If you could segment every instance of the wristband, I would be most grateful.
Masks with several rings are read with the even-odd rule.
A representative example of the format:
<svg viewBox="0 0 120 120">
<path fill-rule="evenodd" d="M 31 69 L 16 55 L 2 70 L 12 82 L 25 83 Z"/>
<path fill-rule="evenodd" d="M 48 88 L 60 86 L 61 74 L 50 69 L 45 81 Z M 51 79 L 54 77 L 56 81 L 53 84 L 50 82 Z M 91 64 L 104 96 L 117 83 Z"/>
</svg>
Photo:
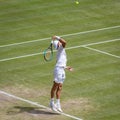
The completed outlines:
<svg viewBox="0 0 120 120">
<path fill-rule="evenodd" d="M 60 37 L 58 36 L 55 37 L 57 38 L 55 39 L 60 40 Z"/>
</svg>

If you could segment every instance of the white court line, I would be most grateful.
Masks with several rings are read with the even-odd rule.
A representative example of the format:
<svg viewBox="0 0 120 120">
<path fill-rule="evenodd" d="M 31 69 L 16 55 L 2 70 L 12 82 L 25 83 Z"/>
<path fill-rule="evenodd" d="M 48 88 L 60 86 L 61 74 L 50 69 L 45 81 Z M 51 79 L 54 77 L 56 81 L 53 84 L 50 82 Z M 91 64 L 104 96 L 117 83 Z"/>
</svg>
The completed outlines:
<svg viewBox="0 0 120 120">
<path fill-rule="evenodd" d="M 0 48 L 13 46 L 18 45 L 30 43 L 41 41 L 48 40 L 51 38 L 42 38 L 44 39 L 40 39 L 28 41 L 17 43 L 9 44 L 5 45 L 1 45 Z"/>
<path fill-rule="evenodd" d="M 39 104 L 36 102 L 35 102 L 21 98 L 22 97 L 18 97 L 14 95 L 8 93 L 0 90 L 0 93 L 15 99 L 28 103 L 34 105 L 38 107 L 41 107 L 48 110 L 52 110 L 50 108 L 43 105 Z M 59 113 L 61 114 L 68 117 L 72 118 L 76 120 L 84 120 L 82 119 L 77 117 L 64 113 Z"/>
<path fill-rule="evenodd" d="M 114 55 L 110 53 L 106 52 L 93 48 L 85 46 L 83 47 L 97 52 L 111 56 L 118 58 L 120 58 L 120 56 Z"/>
<path fill-rule="evenodd" d="M 20 56 L 9 58 L 1 59 L 0 62 L 3 62 L 16 59 L 29 57 L 39 55 L 43 54 L 43 52 L 41 52 L 37 53 L 31 54 Z"/>
<path fill-rule="evenodd" d="M 93 43 L 83 45 L 75 46 L 67 48 L 65 49 L 68 50 L 82 47 L 85 47 L 98 44 L 106 43 L 110 42 L 119 41 L 120 39 L 120 38 L 116 39 L 108 40 L 105 41 Z M 30 54 L 26 55 L 20 56 L 9 58 L 1 59 L 0 62 L 3 62 L 16 59 L 28 57 L 39 55 L 43 54 L 43 52 L 41 52 L 39 53 Z M 119 58 L 119 57 L 120 56 L 116 57 Z M 54 51 L 55 51 L 55 50 L 54 49 Z"/>
<path fill-rule="evenodd" d="M 89 33 L 94 32 L 105 30 L 113 29 L 118 28 L 120 27 L 120 25 L 116 26 L 108 27 L 92 30 L 80 32 L 70 34 L 62 35 L 59 36 L 63 37 L 72 36 L 77 35 Z M 28 41 L 22 42 L 10 44 L 5 45 L 1 45 L 0 48 L 13 46 L 18 45 L 30 43 L 35 42 L 46 40 L 50 40 L 51 38 L 50 37 L 48 38 L 39 39 Z"/>
<path fill-rule="evenodd" d="M 77 48 L 88 46 L 96 45 L 106 43 L 118 41 L 120 40 L 120 38 L 116 39 L 109 40 L 98 42 L 86 44 L 78 46 L 74 46 L 72 47 L 66 48 L 67 50 Z"/>
</svg>

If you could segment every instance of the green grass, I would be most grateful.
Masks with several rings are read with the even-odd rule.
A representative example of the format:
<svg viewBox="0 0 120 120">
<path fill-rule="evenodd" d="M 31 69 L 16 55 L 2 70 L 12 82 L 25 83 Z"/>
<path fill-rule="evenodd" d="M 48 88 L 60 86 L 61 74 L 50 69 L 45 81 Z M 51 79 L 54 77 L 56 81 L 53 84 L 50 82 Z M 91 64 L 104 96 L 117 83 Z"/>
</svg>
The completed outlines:
<svg viewBox="0 0 120 120">
<path fill-rule="evenodd" d="M 120 0 L 80 0 L 80 4 L 76 5 L 73 0 L 32 0 L 28 1 L 22 0 L 0 0 L 0 46 L 15 43 L 24 42 L 37 39 L 48 38 L 55 34 L 58 35 L 63 35 L 75 33 L 85 31 L 92 30 L 120 25 L 120 17 L 119 13 L 120 9 Z M 66 50 L 68 58 L 68 65 L 74 66 L 74 72 L 70 73 L 66 71 L 66 79 L 64 83 L 63 88 L 61 99 L 61 102 L 64 112 L 82 118 L 85 120 L 116 120 L 120 119 L 120 106 L 119 108 L 120 103 L 119 98 L 120 100 L 120 87 L 119 83 L 120 77 L 120 59 L 115 57 L 94 51 L 88 49 L 83 47 L 67 50 Z M 48 107 L 50 96 L 50 90 L 52 85 L 53 73 L 53 69 L 56 61 L 55 58 L 55 52 L 53 61 L 49 62 L 45 62 L 42 55 L 39 55 L 0 62 L 0 90 L 2 90 L 20 97 L 34 101 L 35 101 Z M 7 120 L 17 120 L 21 119 L 32 120 L 44 119 L 71 120 L 71 118 L 66 117 L 62 115 L 49 115 L 39 111 L 42 108 L 36 108 L 26 103 L 14 100 L 4 100 L 0 107 L 0 118 Z M 103 41 L 116 39 L 120 38 L 120 27 L 112 29 L 104 30 L 94 32 L 64 37 L 67 42 L 67 47 L 71 47 L 89 44 L 90 43 L 95 43 Z M 42 52 L 49 45 L 50 39 L 41 41 L 6 47 L 0 47 L 0 60 L 2 59 L 9 58 Z M 120 40 L 112 42 L 89 46 L 89 47 L 109 53 L 114 54 L 112 55 L 120 56 Z M 39 114 L 35 115 L 30 113 L 32 111 L 36 111 L 38 110 Z M 18 109 L 14 106 L 19 106 Z M 21 109 L 21 112 L 18 110 Z"/>
</svg>

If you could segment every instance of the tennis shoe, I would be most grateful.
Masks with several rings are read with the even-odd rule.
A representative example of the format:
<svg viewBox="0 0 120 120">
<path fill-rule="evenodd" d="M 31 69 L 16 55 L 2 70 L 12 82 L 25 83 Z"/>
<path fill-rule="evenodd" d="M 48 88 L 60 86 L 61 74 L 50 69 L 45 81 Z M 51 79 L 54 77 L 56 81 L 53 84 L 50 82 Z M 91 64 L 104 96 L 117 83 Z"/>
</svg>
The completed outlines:
<svg viewBox="0 0 120 120">
<path fill-rule="evenodd" d="M 50 102 L 50 107 L 53 111 L 58 112 L 54 103 L 55 102 Z"/>
<path fill-rule="evenodd" d="M 56 107 L 57 111 L 62 112 L 63 112 L 61 108 L 61 105 L 58 103 L 57 102 Z"/>
</svg>

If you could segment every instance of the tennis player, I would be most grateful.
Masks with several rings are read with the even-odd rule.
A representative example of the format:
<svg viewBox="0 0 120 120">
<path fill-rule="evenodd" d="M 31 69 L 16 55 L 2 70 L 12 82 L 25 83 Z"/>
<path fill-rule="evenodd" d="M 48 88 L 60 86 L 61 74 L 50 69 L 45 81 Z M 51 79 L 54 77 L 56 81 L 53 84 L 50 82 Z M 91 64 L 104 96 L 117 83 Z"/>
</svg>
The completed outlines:
<svg viewBox="0 0 120 120">
<path fill-rule="evenodd" d="M 66 42 L 64 39 L 58 36 L 53 36 L 52 39 L 53 40 L 52 43 L 54 47 L 57 51 L 57 53 L 56 60 L 57 58 L 56 64 L 54 70 L 54 78 L 53 85 L 51 89 L 51 95 L 50 106 L 52 110 L 58 112 L 56 111 L 62 112 L 60 101 L 60 97 L 63 83 L 65 79 L 65 72 L 64 70 L 66 69 L 70 71 L 72 71 L 72 68 L 70 66 L 66 66 L 67 62 L 67 58 L 65 50 Z M 56 101 L 55 101 L 54 97 L 55 99 L 55 94 L 56 96 Z"/>
</svg>

